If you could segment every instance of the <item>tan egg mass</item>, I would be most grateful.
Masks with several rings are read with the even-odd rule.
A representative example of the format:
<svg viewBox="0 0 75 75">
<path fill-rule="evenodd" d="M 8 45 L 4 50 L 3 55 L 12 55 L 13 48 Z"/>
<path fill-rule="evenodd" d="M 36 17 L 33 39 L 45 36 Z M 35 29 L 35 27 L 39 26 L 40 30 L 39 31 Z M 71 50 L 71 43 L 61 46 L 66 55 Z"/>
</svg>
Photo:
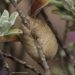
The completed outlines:
<svg viewBox="0 0 75 75">
<path fill-rule="evenodd" d="M 34 31 L 38 38 L 38 41 L 43 50 L 44 53 L 47 59 L 51 59 L 56 55 L 58 48 L 57 40 L 56 40 L 55 36 L 51 30 L 49 26 L 48 28 L 48 25 L 44 22 L 39 19 L 34 19 L 30 17 L 27 17 L 29 21 L 29 24 L 31 31 Z M 35 45 L 32 38 L 26 35 L 24 36 L 25 44 L 26 45 L 24 45 L 27 51 L 32 57 L 38 59 L 36 58 L 40 58 L 39 57 L 36 46 Z"/>
</svg>

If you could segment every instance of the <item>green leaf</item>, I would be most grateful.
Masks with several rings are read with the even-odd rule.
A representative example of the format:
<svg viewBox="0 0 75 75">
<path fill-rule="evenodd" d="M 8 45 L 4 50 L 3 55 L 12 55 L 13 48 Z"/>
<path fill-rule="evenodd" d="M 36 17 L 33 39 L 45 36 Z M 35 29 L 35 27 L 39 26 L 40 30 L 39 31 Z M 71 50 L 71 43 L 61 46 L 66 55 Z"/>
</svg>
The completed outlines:
<svg viewBox="0 0 75 75">
<path fill-rule="evenodd" d="M 12 26 L 13 24 L 14 26 L 15 21 L 18 16 L 18 12 L 13 12 L 10 17 L 9 20 Z"/>
<path fill-rule="evenodd" d="M 0 18 L 0 35 L 4 35 L 4 33 L 8 31 L 9 27 L 8 28 L 9 23 L 8 18 L 9 20 L 9 12 L 6 10 L 5 9 L 1 17 Z"/>
<path fill-rule="evenodd" d="M 74 22 L 75 20 L 72 16 L 68 15 L 61 15 L 62 18 L 67 20 L 72 21 Z"/>
<path fill-rule="evenodd" d="M 10 29 L 8 33 L 5 34 L 5 36 L 12 35 L 18 35 L 23 33 L 23 31 L 22 30 L 18 28 L 13 28 L 15 29 Z"/>
<path fill-rule="evenodd" d="M 10 3 L 10 0 L 5 0 L 6 3 Z M 19 0 L 14 0 L 16 2 Z"/>
<path fill-rule="evenodd" d="M 10 3 L 10 0 L 5 0 L 6 3 Z"/>
<path fill-rule="evenodd" d="M 12 13 L 10 17 L 9 16 L 9 12 L 6 10 L 5 9 L 1 17 L 0 18 L 0 36 L 4 36 L 6 33 L 7 35 L 7 33 L 12 27 L 13 26 L 18 15 L 18 13 L 16 12 Z"/>
<path fill-rule="evenodd" d="M 5 9 L 1 17 L 0 18 L 0 27 L 3 26 L 2 23 L 8 21 L 9 17 L 9 12 L 6 10 Z"/>
<path fill-rule="evenodd" d="M 9 22 L 3 22 L 2 25 L 4 25 L 0 27 L 0 35 L 2 36 L 8 32 L 11 26 L 10 26 Z"/>
</svg>

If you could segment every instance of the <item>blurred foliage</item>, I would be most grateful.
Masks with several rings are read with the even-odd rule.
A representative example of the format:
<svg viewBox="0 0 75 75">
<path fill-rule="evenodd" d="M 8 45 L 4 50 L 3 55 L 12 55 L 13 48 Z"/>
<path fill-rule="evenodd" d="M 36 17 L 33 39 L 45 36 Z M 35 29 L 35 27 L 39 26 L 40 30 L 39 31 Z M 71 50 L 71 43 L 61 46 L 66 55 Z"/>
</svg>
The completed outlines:
<svg viewBox="0 0 75 75">
<path fill-rule="evenodd" d="M 31 16 L 34 16 L 38 14 L 42 9 L 43 8 L 54 1 L 55 0 L 34 0 L 31 7 Z"/>
<path fill-rule="evenodd" d="M 10 3 L 10 0 L 3 0 L 7 3 Z M 16 2 L 19 0 L 14 0 Z"/>
<path fill-rule="evenodd" d="M 56 9 L 52 11 L 55 12 L 60 15 L 63 19 L 67 21 L 68 20 L 70 22 L 72 22 L 72 24 L 68 29 L 67 27 L 67 32 L 69 28 L 69 31 L 71 27 L 73 25 L 74 25 L 75 21 L 75 0 L 55 0 L 55 2 L 53 3 L 56 7 Z M 75 60 L 75 43 L 74 39 L 75 41 L 74 35 L 75 37 L 75 32 L 73 31 L 75 31 L 74 29 L 70 35 L 70 32 L 69 33 L 69 35 L 66 37 L 67 43 L 68 41 L 67 46 L 68 51 L 71 55 L 71 59 L 73 59 L 73 61 Z M 67 69 L 69 73 L 69 75 L 75 75 L 75 68 L 74 67 L 75 63 L 75 62 L 73 62 L 71 60 L 72 63 L 67 62 L 66 66 L 67 64 Z M 69 27 L 69 22 L 68 25 Z M 74 63 L 74 65 L 71 64 L 73 64 Z M 67 33 L 66 34 L 67 36 Z M 62 54 L 61 53 L 61 55 L 62 55 Z M 73 27 L 74 27 L 74 26 L 73 26 Z"/>
<path fill-rule="evenodd" d="M 75 0 L 55 0 L 53 4 L 58 8 L 54 11 L 57 11 L 61 17 L 65 19 L 70 21 L 75 22 Z"/>
</svg>

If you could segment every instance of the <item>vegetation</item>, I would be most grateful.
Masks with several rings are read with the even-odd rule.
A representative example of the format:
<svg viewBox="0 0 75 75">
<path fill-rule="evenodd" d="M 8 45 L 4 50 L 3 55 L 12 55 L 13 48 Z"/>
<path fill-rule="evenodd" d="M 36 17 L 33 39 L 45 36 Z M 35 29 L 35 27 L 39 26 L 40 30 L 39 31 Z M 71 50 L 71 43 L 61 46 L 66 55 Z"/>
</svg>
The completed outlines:
<svg viewBox="0 0 75 75">
<path fill-rule="evenodd" d="M 25 72 L 19 72 L 21 71 L 15 72 L 16 71 L 12 69 L 15 69 L 15 65 L 14 67 L 13 62 L 14 61 L 18 64 L 18 63 L 24 66 L 24 68 L 30 69 L 31 70 L 38 75 L 75 75 L 75 38 L 72 37 L 75 37 L 75 25 L 74 27 L 75 19 L 75 0 L 35 0 L 32 5 L 31 8 L 31 14 L 27 16 L 21 12 L 21 11 L 17 5 L 23 0 L 4 0 L 3 2 L 3 6 L 5 3 L 7 8 L 8 5 L 9 7 L 11 3 L 12 5 L 15 10 L 12 14 L 9 12 L 13 12 L 9 10 L 8 11 L 5 7 L 3 13 L 1 13 L 0 20 L 0 40 L 1 44 L 5 44 L 1 46 L 5 47 L 1 50 L 0 51 L 0 75 L 11 75 L 17 73 L 18 73 L 21 75 L 24 73 L 25 75 L 26 73 L 27 72 L 23 70 L 25 69 L 21 69 Z M 50 20 L 48 20 L 48 17 L 43 9 L 48 5 L 55 7 L 54 11 L 53 9 L 52 12 L 53 13 L 59 15 L 63 21 L 64 20 L 66 22 L 65 29 L 63 37 L 64 37 L 63 42 L 63 44 L 60 39 L 60 38 L 57 33 L 57 32 L 53 26 Z M 41 72 L 35 67 L 34 67 L 30 64 L 26 63 L 25 58 L 25 53 L 26 53 L 30 56 L 32 60 L 36 60 L 35 61 L 40 67 L 39 66 L 40 71 L 42 68 L 43 72 Z M 45 20 L 45 22 L 41 19 L 40 15 L 37 15 L 41 13 Z M 19 48 L 22 56 L 19 57 L 18 55 L 19 53 Z M 20 42 L 21 45 L 17 44 L 15 48 L 15 46 L 16 42 Z M 47 62 L 49 59 L 50 61 L 49 66 Z M 19 46 L 22 48 L 20 50 Z M 17 27 L 15 27 L 15 23 L 16 25 Z M 21 26 L 18 27 L 18 25 L 19 25 Z M 4 49 L 5 49 L 7 50 L 5 51 Z M 20 65 L 16 66 L 18 67 Z M 11 61 L 12 59 L 13 61 Z M 29 61 L 31 61 L 30 59 Z"/>
</svg>

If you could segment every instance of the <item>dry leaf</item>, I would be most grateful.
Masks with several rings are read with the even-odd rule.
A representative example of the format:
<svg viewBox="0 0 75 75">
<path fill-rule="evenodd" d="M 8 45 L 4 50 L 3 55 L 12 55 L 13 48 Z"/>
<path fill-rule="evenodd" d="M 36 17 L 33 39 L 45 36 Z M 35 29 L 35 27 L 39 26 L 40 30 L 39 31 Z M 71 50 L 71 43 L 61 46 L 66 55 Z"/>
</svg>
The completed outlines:
<svg viewBox="0 0 75 75">
<path fill-rule="evenodd" d="M 35 0 L 32 5 L 31 8 L 31 15 L 34 16 L 38 14 L 42 8 L 43 8 L 47 5 L 53 1 L 51 0 Z"/>
</svg>

